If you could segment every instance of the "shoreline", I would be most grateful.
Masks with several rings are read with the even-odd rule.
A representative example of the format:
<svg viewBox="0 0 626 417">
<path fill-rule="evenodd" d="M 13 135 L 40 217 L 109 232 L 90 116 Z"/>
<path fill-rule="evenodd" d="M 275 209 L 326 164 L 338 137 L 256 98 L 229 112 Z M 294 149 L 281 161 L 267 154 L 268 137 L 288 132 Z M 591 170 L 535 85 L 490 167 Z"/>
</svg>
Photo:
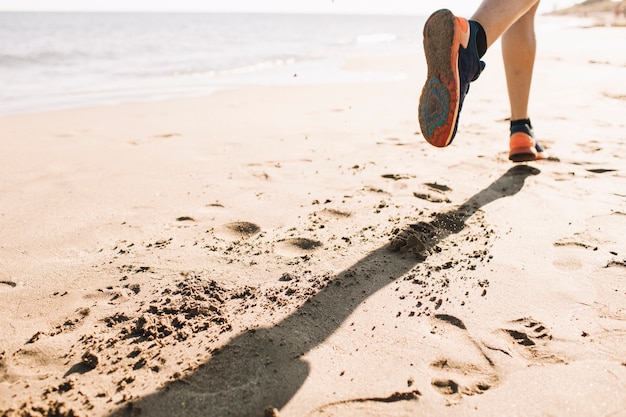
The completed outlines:
<svg viewBox="0 0 626 417">
<path fill-rule="evenodd" d="M 148 16 L 90 14 L 73 20 L 70 16 L 24 16 L 20 19 L 5 18 L 2 26 L 4 66 L 0 75 L 7 81 L 0 97 L 0 111 L 4 114 L 86 106 L 204 95 L 225 89 L 270 85 L 288 85 L 325 82 L 347 82 L 353 76 L 357 81 L 365 76 L 344 73 L 340 70 L 344 57 L 367 53 L 405 53 L 414 36 L 414 19 L 409 17 L 387 18 L 326 16 L 308 18 L 304 15 L 292 18 L 281 15 L 204 15 L 174 16 L 169 19 L 166 15 Z M 334 30 L 301 34 L 290 41 L 289 34 L 300 28 L 316 27 L 322 24 L 335 26 Z M 36 28 L 47 25 L 55 32 L 55 37 L 44 41 Z M 103 31 L 107 26 L 118 29 L 109 37 Z M 19 40 L 20 33 L 27 42 L 20 48 L 14 46 Z M 43 44 L 56 41 L 57 47 L 45 49 Z M 88 32 L 84 37 L 74 38 L 82 29 Z M 221 37 L 221 31 L 230 34 L 231 40 Z"/>
<path fill-rule="evenodd" d="M 66 105 L 57 98 L 47 99 L 38 99 L 42 104 L 32 103 L 0 111 L 0 117 L 23 114 L 43 113 L 53 111 L 79 109 L 85 107 L 111 106 L 177 99 L 200 97 L 225 91 L 247 89 L 251 88 L 317 85 L 351 83 L 384 82 L 395 81 L 413 75 L 388 66 L 386 71 L 371 70 L 364 66 L 354 66 L 349 63 L 369 56 L 354 46 L 347 56 L 316 59 L 300 60 L 294 63 L 275 63 L 269 66 L 262 62 L 252 66 L 232 69 L 216 75 L 197 85 L 190 84 L 182 79 L 178 81 L 166 80 L 161 84 L 152 85 L 141 90 L 118 90 L 96 97 L 98 92 L 81 92 L 94 98 L 81 98 L 78 92 L 69 98 L 64 98 Z M 556 15 L 552 12 L 539 16 L 538 31 L 552 31 L 565 28 L 593 26 L 591 19 L 572 14 Z M 411 50 L 407 45 L 395 46 L 392 53 L 378 51 L 378 54 L 387 55 L 392 59 L 398 56 L 417 55 L 418 59 L 422 54 L 421 43 L 417 42 Z M 415 16 L 419 21 L 424 17 Z M 369 51 L 369 55 L 375 55 L 373 51 Z"/>
</svg>

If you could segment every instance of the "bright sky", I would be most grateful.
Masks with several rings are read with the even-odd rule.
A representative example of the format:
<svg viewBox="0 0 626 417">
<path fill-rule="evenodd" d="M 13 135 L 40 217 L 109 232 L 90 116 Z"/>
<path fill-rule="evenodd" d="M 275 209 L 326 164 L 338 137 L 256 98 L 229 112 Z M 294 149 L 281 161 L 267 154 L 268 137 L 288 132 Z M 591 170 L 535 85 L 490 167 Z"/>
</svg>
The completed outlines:
<svg viewBox="0 0 626 417">
<path fill-rule="evenodd" d="M 175 0 L 36 0 L 0 0 L 0 11 L 160 11 L 203 11 L 226 12 L 271 12 L 360 13 L 409 14 L 426 15 L 438 8 L 448 8 L 460 15 L 470 15 L 480 2 L 480 0 L 439 0 L 435 2 L 419 0 Z M 582 2 L 582 0 L 541 0 L 540 11 L 545 12 Z"/>
</svg>

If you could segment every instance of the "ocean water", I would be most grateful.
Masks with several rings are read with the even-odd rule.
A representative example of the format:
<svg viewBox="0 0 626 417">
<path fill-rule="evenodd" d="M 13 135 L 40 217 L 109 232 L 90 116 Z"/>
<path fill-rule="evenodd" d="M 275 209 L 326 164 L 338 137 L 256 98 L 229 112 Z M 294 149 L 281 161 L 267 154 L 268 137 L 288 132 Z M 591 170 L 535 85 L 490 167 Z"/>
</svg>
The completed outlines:
<svg viewBox="0 0 626 417">
<path fill-rule="evenodd" d="M 295 81 L 310 83 L 397 79 L 404 75 L 399 73 L 387 73 L 343 71 L 341 66 L 345 59 L 355 56 L 419 52 L 424 18 L 405 16 L 372 16 L 253 14 L 169 13 L 0 13 L 0 114 L 5 114 L 206 94 L 222 89 L 252 85 L 288 84 Z"/>
</svg>

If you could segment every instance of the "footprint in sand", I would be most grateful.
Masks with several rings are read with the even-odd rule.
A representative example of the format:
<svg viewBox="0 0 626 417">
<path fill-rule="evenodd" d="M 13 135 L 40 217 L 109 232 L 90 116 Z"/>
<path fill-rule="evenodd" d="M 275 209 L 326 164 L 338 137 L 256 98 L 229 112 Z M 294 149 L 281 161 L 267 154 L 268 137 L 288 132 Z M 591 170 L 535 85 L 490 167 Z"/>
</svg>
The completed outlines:
<svg viewBox="0 0 626 417">
<path fill-rule="evenodd" d="M 431 369 L 435 370 L 443 374 L 452 376 L 449 378 L 436 378 L 431 381 L 432 386 L 442 395 L 451 396 L 461 396 L 463 395 L 470 396 L 483 393 L 491 388 L 497 381 L 497 377 L 488 373 L 485 368 L 471 364 L 465 363 L 451 362 L 445 359 L 434 362 L 430 364 Z"/>
<path fill-rule="evenodd" d="M 38 379 L 42 379 L 58 371 L 58 367 L 63 366 L 67 359 L 62 357 L 62 352 L 59 351 L 59 345 L 54 343 L 43 343 L 36 346 L 25 346 L 19 349 L 4 360 L 4 364 L 6 371 L 4 377 L 0 378 L 0 382 L 7 381 L 26 379 L 30 377 L 34 377 Z"/>
<path fill-rule="evenodd" d="M 430 366 L 433 376 L 431 384 L 436 391 L 454 401 L 458 401 L 464 396 L 470 396 L 483 393 L 497 385 L 500 379 L 491 360 L 485 353 L 481 345 L 470 336 L 464 323 L 456 317 L 445 314 L 434 315 L 434 323 L 437 328 L 443 328 L 442 335 L 450 337 L 452 344 L 445 342 L 445 346 L 453 346 L 457 347 L 447 355 L 431 363 Z M 459 342 L 463 343 L 463 348 L 459 347 Z"/>
<path fill-rule="evenodd" d="M 579 254 L 575 251 L 580 250 L 597 250 L 597 247 L 580 241 L 572 240 L 561 240 L 552 244 L 556 247 L 570 248 L 566 252 L 559 251 L 558 256 L 554 259 L 552 263 L 559 271 L 570 272 L 582 269 L 584 265 L 580 258 Z"/>
<path fill-rule="evenodd" d="M 428 201 L 434 203 L 449 203 L 451 202 L 448 198 L 428 193 L 421 193 L 415 192 L 413 193 L 416 198 L 417 198 Z"/>
<path fill-rule="evenodd" d="M 406 174 L 384 174 L 383 173 L 382 178 L 389 179 L 396 181 L 403 180 L 407 180 L 415 177 L 414 175 Z"/>
<path fill-rule="evenodd" d="M 415 404 L 423 394 L 418 390 L 414 390 L 409 392 L 397 392 L 385 397 L 379 397 L 361 398 L 339 401 L 323 405 L 312 412 L 307 416 L 314 417 L 345 415 L 367 415 L 372 416 L 395 415 L 413 415 L 415 408 Z"/>
<path fill-rule="evenodd" d="M 558 249 L 556 258 L 552 263 L 556 268 L 563 271 L 570 271 L 577 270 L 590 265 L 585 265 L 582 260 L 584 256 L 588 256 L 590 251 L 597 252 L 595 256 L 606 257 L 608 253 L 616 256 L 621 252 L 620 247 L 623 241 L 623 231 L 626 230 L 626 214 L 621 212 L 616 212 L 606 215 L 600 215 L 587 218 L 578 226 L 579 230 L 568 237 L 561 238 L 552 244 Z M 609 262 L 607 266 L 615 265 Z"/>
<path fill-rule="evenodd" d="M 246 239 L 256 235 L 261 232 L 261 227 L 254 223 L 245 221 L 238 221 L 236 222 L 232 222 L 224 225 L 216 231 L 216 235 L 223 238 L 228 239 Z"/>
<path fill-rule="evenodd" d="M 324 228 L 336 224 L 340 224 L 342 220 L 346 219 L 352 216 L 351 212 L 335 209 L 329 208 L 325 208 L 325 209 L 311 213 L 309 216 L 309 219 L 316 228 Z"/>
<path fill-rule="evenodd" d="M 583 268 L 583 264 L 581 260 L 574 256 L 562 256 L 552 262 L 555 267 L 559 270 L 565 272 L 570 272 L 582 269 Z"/>
<path fill-rule="evenodd" d="M 257 225 L 253 223 L 249 222 L 233 222 L 224 226 L 234 233 L 242 237 L 249 237 L 254 235 L 260 232 L 261 228 Z"/>
<path fill-rule="evenodd" d="M 33 344 L 43 337 L 47 338 L 56 336 L 62 333 L 71 332 L 82 326 L 85 321 L 91 312 L 90 308 L 84 307 L 76 310 L 72 316 L 69 316 L 57 324 L 53 326 L 47 331 L 37 331 L 25 344 Z"/>
<path fill-rule="evenodd" d="M 159 134 L 144 138 L 140 139 L 129 140 L 127 144 L 134 145 L 141 145 L 145 143 L 150 143 L 148 142 L 153 141 L 156 139 L 168 139 L 181 136 L 181 134 L 177 133 L 165 133 L 163 134 Z"/>
<path fill-rule="evenodd" d="M 316 240 L 307 238 L 291 238 L 279 241 L 276 247 L 278 254 L 289 257 L 302 256 L 310 254 L 320 248 L 324 245 L 322 243 Z"/>
<path fill-rule="evenodd" d="M 548 340 L 552 338 L 547 329 L 543 324 L 530 318 L 523 318 L 510 322 L 518 329 L 504 329 L 504 331 L 510 335 L 519 345 L 526 346 L 533 346 L 536 344 L 534 340 L 547 338 Z"/>
<path fill-rule="evenodd" d="M 413 192 L 414 196 L 420 199 L 435 203 L 450 203 L 451 201 L 444 195 L 446 192 L 451 191 L 451 188 L 445 185 L 436 183 L 424 183 L 424 186 L 426 186 L 428 191 L 434 192 L 434 195 L 429 192 Z"/>
<path fill-rule="evenodd" d="M 593 173 L 600 174 L 618 171 L 615 169 L 608 169 L 602 168 L 598 168 L 596 169 L 587 169 L 587 171 Z"/>
<path fill-rule="evenodd" d="M 452 189 L 446 185 L 442 184 L 434 183 L 425 183 L 426 186 L 432 189 L 443 193 L 446 192 L 451 191 Z"/>
<path fill-rule="evenodd" d="M 512 350 L 516 351 L 520 353 L 533 364 L 560 364 L 567 363 L 567 361 L 550 352 L 547 345 L 553 339 L 547 327 L 539 321 L 529 317 L 512 320 L 506 327 L 500 330 L 508 337 L 510 343 L 512 343 Z"/>
<path fill-rule="evenodd" d="M 351 212 L 334 209 L 330 208 L 325 208 L 325 209 L 315 212 L 311 215 L 322 218 L 329 220 L 330 219 L 334 219 L 349 218 L 352 214 Z"/>
</svg>

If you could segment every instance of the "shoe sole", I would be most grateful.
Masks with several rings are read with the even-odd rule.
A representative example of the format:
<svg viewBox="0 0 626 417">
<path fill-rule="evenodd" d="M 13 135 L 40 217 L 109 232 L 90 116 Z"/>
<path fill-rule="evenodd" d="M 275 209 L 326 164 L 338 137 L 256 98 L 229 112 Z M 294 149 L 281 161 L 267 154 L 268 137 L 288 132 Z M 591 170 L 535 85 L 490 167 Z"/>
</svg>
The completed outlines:
<svg viewBox="0 0 626 417">
<path fill-rule="evenodd" d="M 542 153 L 538 153 L 536 149 L 536 144 L 533 138 L 526 134 L 519 132 L 510 136 L 510 145 L 509 160 L 517 163 L 534 161 L 538 159 L 543 159 Z"/>
<path fill-rule="evenodd" d="M 429 17 L 424 27 L 424 49 L 428 70 L 427 79 L 420 96 L 419 111 L 419 121 L 421 130 L 424 137 L 429 143 L 437 147 L 447 147 L 452 140 L 459 112 L 460 86 L 458 63 L 459 46 L 463 44 L 467 45 L 469 26 L 467 20 L 455 17 L 449 10 L 439 10 Z"/>
</svg>

